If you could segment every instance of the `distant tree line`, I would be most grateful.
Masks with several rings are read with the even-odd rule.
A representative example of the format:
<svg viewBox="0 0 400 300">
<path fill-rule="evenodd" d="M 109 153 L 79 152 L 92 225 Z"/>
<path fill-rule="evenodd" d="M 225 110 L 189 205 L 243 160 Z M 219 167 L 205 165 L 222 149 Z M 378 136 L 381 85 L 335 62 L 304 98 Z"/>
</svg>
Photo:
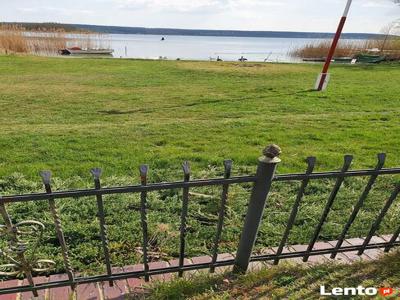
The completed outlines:
<svg viewBox="0 0 400 300">
<path fill-rule="evenodd" d="M 27 31 L 31 31 L 50 32 L 60 30 L 58 31 L 71 32 L 83 32 L 87 30 L 83 29 L 71 24 L 51 23 L 36 23 L 14 22 L 1 22 L 0 25 L 13 26 L 17 26 L 23 28 Z"/>
<path fill-rule="evenodd" d="M 334 33 L 312 32 L 299 32 L 277 31 L 251 31 L 229 30 L 212 30 L 190 29 L 159 28 L 132 27 L 110 26 L 90 25 L 74 24 L 74 26 L 89 31 L 112 34 L 145 34 L 160 35 L 207 36 L 245 37 L 255 37 L 278 38 L 296 38 L 319 39 L 332 38 Z M 365 39 L 376 38 L 380 36 L 379 34 L 355 33 L 344 33 L 341 38 L 348 39 Z"/>
<path fill-rule="evenodd" d="M 29 31 L 47 31 L 62 30 L 66 32 L 92 32 L 110 34 L 141 34 L 164 35 L 203 36 L 214 36 L 237 37 L 253 37 L 276 38 L 295 38 L 318 39 L 333 38 L 333 33 L 313 32 L 297 32 L 275 31 L 251 31 L 229 30 L 207 30 L 195 29 L 197 30 L 187 29 L 161 28 L 129 27 L 113 26 L 88 25 L 80 24 L 43 23 L 0 23 L 0 24 L 13 25 L 17 25 L 22 27 Z M 361 33 L 344 33 L 342 36 L 343 39 L 367 39 L 383 37 L 385 35 Z"/>
</svg>

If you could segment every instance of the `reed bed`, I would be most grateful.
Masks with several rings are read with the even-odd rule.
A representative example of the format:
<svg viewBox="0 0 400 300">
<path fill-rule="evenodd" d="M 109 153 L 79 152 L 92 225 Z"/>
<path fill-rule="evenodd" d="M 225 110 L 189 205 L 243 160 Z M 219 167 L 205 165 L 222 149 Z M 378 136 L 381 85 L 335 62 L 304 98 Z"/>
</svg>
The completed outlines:
<svg viewBox="0 0 400 300">
<path fill-rule="evenodd" d="M 7 53 L 28 53 L 29 49 L 28 43 L 26 37 L 23 36 L 23 32 L 17 26 L 11 25 L 4 25 L 0 27 L 0 51 Z"/>
<path fill-rule="evenodd" d="M 110 40 L 108 39 L 107 35 L 99 33 L 84 33 L 78 32 L 80 33 L 68 33 L 67 36 L 67 47 L 75 47 L 75 46 L 79 47 L 83 49 L 100 49 L 111 48 Z"/>
<path fill-rule="evenodd" d="M 318 41 L 320 42 L 312 43 L 308 44 L 301 48 L 297 48 L 291 51 L 290 55 L 294 57 L 307 58 L 322 58 L 326 56 L 331 46 L 331 41 Z M 340 43 L 336 49 L 335 56 L 348 57 L 352 56 L 358 52 L 363 47 L 362 42 L 352 42 L 346 41 Z"/>
<path fill-rule="evenodd" d="M 62 29 L 57 29 L 42 31 L 28 31 L 24 28 L 16 25 L 2 25 L 0 28 L 0 53 L 7 54 L 23 54 L 46 55 L 57 55 L 58 50 L 69 47 L 92 48 L 102 48 L 106 42 L 105 36 L 101 34 L 81 33 L 83 32 L 75 33 L 66 32 Z"/>
<path fill-rule="evenodd" d="M 353 57 L 363 53 L 385 55 L 390 60 L 400 60 L 400 38 L 390 37 L 391 38 L 362 41 L 343 41 L 339 43 L 334 55 L 336 57 Z M 294 49 L 288 53 L 293 57 L 302 58 L 325 58 L 331 46 L 331 41 L 320 41 L 308 44 L 300 48 Z"/>
</svg>

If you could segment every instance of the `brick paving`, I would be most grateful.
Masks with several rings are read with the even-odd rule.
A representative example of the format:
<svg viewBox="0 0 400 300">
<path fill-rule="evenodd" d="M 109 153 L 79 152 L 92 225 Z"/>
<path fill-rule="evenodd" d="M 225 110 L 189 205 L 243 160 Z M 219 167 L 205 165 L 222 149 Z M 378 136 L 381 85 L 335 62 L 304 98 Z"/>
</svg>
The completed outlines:
<svg viewBox="0 0 400 300">
<path fill-rule="evenodd" d="M 115 281 L 112 287 L 109 282 L 85 284 L 80 285 L 73 291 L 71 287 L 63 287 L 47 290 L 38 291 L 39 297 L 34 298 L 32 292 L 27 292 L 10 295 L 0 295 L 0 300 L 19 300 L 32 299 L 55 300 L 121 300 L 126 299 L 128 295 L 142 295 L 148 291 L 147 284 L 144 279 L 134 278 L 129 278 L 131 279 Z M 368 249 L 363 255 L 358 256 L 356 251 L 341 253 L 338 254 L 335 260 L 341 263 L 350 263 L 362 260 L 375 260 L 384 253 L 382 249 Z M 38 277 L 34 279 L 35 283 L 40 283 L 67 280 L 68 275 L 52 275 L 49 277 Z M 153 262 L 149 264 L 150 270 L 179 265 L 178 259 L 167 262 L 163 261 L 159 262 Z M 212 258 L 209 256 L 203 256 L 190 259 L 185 259 L 184 264 L 187 265 L 194 264 L 211 263 Z M 26 285 L 28 281 L 24 280 L 13 280 L 0 282 L 0 289 Z M 113 268 L 113 274 L 127 272 L 143 271 L 143 265 L 134 265 L 121 268 Z M 329 255 L 324 255 L 310 256 L 308 264 L 310 266 L 331 260 Z M 313 250 L 321 250 L 331 248 L 336 246 L 337 241 L 332 241 L 328 242 L 319 242 L 315 244 Z M 283 253 L 290 253 L 300 251 L 306 251 L 308 245 L 293 245 L 284 248 Z M 151 276 L 151 281 L 167 281 L 177 277 L 176 273 Z M 252 262 L 249 267 L 249 271 L 258 270 L 273 263 L 274 262 Z M 352 238 L 344 241 L 342 246 L 362 245 L 365 239 L 360 238 Z M 372 238 L 371 243 L 382 243 L 390 241 L 392 236 L 388 235 L 376 236 Z M 226 253 L 218 255 L 218 262 L 234 259 L 234 254 Z M 216 268 L 216 274 L 221 273 L 231 270 L 232 266 Z M 262 251 L 262 254 L 275 254 L 278 248 L 269 248 Z M 208 270 L 185 271 L 185 276 L 191 276 L 200 272 L 208 272 Z M 297 263 L 302 263 L 302 258 L 294 258 L 285 260 Z"/>
</svg>

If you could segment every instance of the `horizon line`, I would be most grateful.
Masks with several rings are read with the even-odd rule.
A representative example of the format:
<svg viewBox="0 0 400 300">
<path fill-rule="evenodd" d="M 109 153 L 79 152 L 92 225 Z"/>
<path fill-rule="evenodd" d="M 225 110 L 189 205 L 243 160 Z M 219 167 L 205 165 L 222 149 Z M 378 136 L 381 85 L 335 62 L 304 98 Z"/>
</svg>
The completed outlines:
<svg viewBox="0 0 400 300">
<path fill-rule="evenodd" d="M 304 33 L 329 34 L 333 34 L 336 32 L 322 31 L 305 31 L 283 30 L 255 30 L 233 29 L 221 29 L 189 28 L 164 27 L 156 27 L 136 26 L 128 25 L 130 26 L 120 25 L 109 25 L 99 24 L 77 23 L 67 23 L 47 21 L 46 22 L 12 21 L 4 21 L 0 23 L 0 24 L 4 23 L 27 24 L 52 24 L 77 26 L 93 26 L 104 27 L 127 28 L 154 29 L 155 30 L 171 30 L 194 31 L 204 31 L 227 32 L 247 32 L 266 33 L 270 32 L 281 33 Z M 342 34 L 351 34 L 374 35 L 383 35 L 382 33 L 372 32 L 345 32 Z"/>
</svg>

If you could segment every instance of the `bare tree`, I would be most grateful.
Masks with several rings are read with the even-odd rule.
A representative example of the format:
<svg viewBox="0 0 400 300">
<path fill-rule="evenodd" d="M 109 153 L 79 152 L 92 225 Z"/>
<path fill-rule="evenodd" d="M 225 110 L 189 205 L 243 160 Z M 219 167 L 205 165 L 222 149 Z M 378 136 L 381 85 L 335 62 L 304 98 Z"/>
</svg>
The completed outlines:
<svg viewBox="0 0 400 300">
<path fill-rule="evenodd" d="M 397 37 L 400 36 L 400 19 L 397 20 L 392 22 L 384 27 L 381 31 L 381 32 L 384 36 L 384 38 L 381 45 L 379 47 L 382 52 L 387 49 L 386 48 L 386 47 L 389 41 L 394 39 L 397 35 Z M 396 0 L 396 1 L 400 3 L 400 0 Z"/>
</svg>

